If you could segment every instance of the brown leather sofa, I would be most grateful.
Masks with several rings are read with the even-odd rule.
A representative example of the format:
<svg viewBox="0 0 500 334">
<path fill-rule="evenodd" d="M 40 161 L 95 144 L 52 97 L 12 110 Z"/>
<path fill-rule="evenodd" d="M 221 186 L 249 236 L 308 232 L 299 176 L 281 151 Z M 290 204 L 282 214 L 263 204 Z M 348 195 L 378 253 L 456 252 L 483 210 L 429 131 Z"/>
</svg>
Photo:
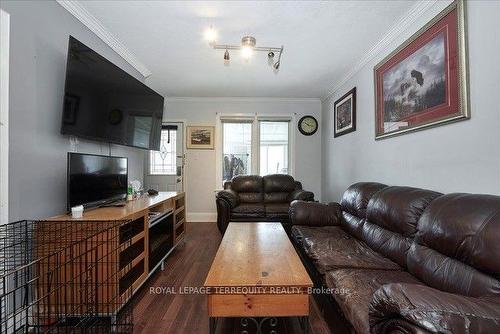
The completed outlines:
<svg viewBox="0 0 500 334">
<path fill-rule="evenodd" d="M 377 183 L 356 183 L 346 190 L 340 203 L 323 204 L 295 201 L 291 205 L 292 238 L 317 287 L 322 287 L 326 294 L 316 294 L 327 319 L 333 332 L 386 333 L 500 333 L 500 196 L 464 194 L 442 194 L 432 191 L 408 187 L 391 187 Z"/>
<path fill-rule="evenodd" d="M 244 175 L 236 176 L 230 181 L 224 183 L 224 190 L 217 193 L 216 197 L 217 213 L 217 224 L 220 231 L 223 235 L 229 222 L 241 222 L 274 221 L 282 222 L 286 229 L 290 230 L 288 226 L 289 217 L 288 213 L 290 202 L 294 200 L 299 200 L 310 201 L 314 200 L 314 193 L 302 190 L 302 186 L 300 182 L 296 181 L 290 175 L 277 174 L 262 177 L 257 175 Z"/>
</svg>

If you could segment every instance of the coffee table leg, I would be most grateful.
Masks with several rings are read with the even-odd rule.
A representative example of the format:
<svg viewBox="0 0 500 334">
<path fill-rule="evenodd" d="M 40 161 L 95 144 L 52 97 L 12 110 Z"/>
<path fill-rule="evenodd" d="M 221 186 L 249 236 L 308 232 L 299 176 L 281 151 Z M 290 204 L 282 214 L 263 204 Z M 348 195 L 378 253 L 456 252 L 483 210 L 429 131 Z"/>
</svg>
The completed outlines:
<svg viewBox="0 0 500 334">
<path fill-rule="evenodd" d="M 211 334 L 215 334 L 217 322 L 217 318 L 213 317 L 209 317 L 209 333 Z"/>
<path fill-rule="evenodd" d="M 308 334 L 309 332 L 309 317 L 307 316 L 302 316 L 304 317 L 299 317 L 299 322 L 304 334 Z"/>
</svg>

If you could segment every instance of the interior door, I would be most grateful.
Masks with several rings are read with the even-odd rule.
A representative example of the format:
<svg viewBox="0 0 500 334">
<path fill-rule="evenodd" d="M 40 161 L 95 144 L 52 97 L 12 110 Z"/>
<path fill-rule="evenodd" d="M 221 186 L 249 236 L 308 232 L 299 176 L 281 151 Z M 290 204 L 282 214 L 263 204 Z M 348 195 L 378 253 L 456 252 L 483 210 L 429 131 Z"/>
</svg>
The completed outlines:
<svg viewBox="0 0 500 334">
<path fill-rule="evenodd" d="M 161 141 L 160 146 L 160 151 L 149 151 L 148 156 L 145 160 L 145 165 L 144 186 L 145 190 L 154 189 L 158 191 L 183 191 L 184 161 L 184 127 L 182 122 L 171 122 L 169 123 L 164 123 L 162 127 Z"/>
</svg>

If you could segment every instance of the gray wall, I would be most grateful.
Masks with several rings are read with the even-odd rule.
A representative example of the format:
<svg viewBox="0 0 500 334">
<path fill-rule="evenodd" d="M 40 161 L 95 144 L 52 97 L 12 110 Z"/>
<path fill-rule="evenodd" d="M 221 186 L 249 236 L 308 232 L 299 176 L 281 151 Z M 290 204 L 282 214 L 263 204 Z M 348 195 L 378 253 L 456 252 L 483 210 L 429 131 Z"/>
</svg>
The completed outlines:
<svg viewBox="0 0 500 334">
<path fill-rule="evenodd" d="M 60 129 L 68 38 L 70 34 L 98 52 L 143 82 L 142 76 L 96 36 L 54 1 L 2 1 L 0 6 L 11 15 L 10 56 L 10 101 L 9 202 L 9 221 L 22 219 L 43 218 L 64 212 L 66 204 L 66 154 L 71 149 L 68 137 L 60 135 Z M 143 150 L 112 145 L 112 155 L 129 157 L 129 178 L 143 180 Z M 76 151 L 85 153 L 108 154 L 108 145 L 81 139 Z"/>
<path fill-rule="evenodd" d="M 352 183 L 360 181 L 377 181 L 393 185 L 408 185 L 427 188 L 444 192 L 466 192 L 500 194 L 500 109 L 498 99 L 500 91 L 500 63 L 498 62 L 500 50 L 500 1 L 469 1 L 467 7 L 468 15 L 467 22 L 469 47 L 470 99 L 471 119 L 464 121 L 378 141 L 374 141 L 374 107 L 373 66 L 421 27 L 449 3 L 439 1 L 424 16 L 419 18 L 410 29 L 400 36 L 381 54 L 363 68 L 328 100 L 323 102 L 323 136 L 322 140 L 323 160 L 323 201 L 339 200 L 343 191 Z M 357 131 L 337 138 L 333 138 L 332 103 L 355 85 L 357 89 Z"/>
</svg>

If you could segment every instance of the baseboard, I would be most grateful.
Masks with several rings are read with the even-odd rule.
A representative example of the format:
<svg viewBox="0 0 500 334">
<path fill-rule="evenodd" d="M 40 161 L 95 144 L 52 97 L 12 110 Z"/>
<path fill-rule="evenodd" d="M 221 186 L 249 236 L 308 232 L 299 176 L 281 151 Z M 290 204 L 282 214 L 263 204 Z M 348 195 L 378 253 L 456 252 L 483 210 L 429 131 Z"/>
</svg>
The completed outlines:
<svg viewBox="0 0 500 334">
<path fill-rule="evenodd" d="M 187 212 L 187 222 L 216 222 L 217 218 L 217 213 L 215 212 Z"/>
</svg>

